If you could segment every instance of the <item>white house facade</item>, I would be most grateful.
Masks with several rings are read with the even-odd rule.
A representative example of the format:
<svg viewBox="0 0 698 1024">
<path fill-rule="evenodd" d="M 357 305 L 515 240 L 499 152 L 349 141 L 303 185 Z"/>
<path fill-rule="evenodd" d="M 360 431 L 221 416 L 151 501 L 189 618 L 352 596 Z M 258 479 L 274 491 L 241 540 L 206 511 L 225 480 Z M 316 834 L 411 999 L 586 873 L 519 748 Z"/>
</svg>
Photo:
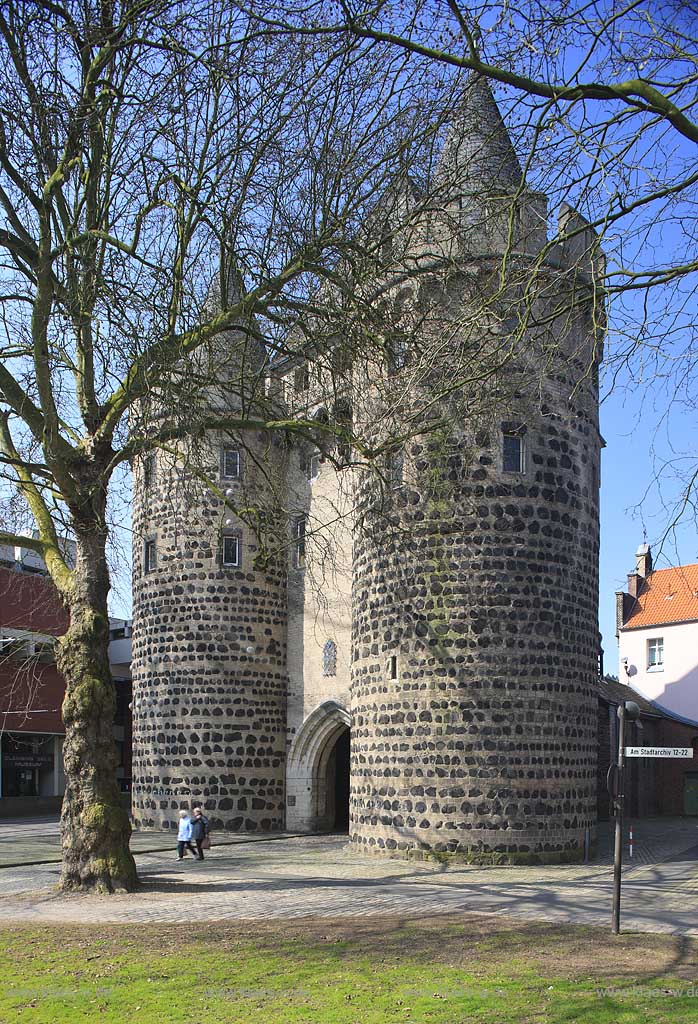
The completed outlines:
<svg viewBox="0 0 698 1024">
<path fill-rule="evenodd" d="M 661 710 L 689 723 L 698 723 L 698 563 L 659 570 L 653 569 L 651 551 L 648 545 L 642 544 L 636 553 L 636 571 L 628 575 L 628 592 L 617 591 L 617 631 L 619 650 L 619 678 L 630 683 L 632 687 Z"/>
</svg>

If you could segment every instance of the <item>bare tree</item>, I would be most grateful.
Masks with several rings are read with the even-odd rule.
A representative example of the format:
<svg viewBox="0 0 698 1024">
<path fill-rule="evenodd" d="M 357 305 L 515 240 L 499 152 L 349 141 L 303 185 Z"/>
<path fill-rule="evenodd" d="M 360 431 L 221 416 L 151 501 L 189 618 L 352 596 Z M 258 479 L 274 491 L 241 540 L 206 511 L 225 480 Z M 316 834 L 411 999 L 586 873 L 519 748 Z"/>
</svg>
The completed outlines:
<svg viewBox="0 0 698 1024">
<path fill-rule="evenodd" d="M 271 31 L 289 31 L 338 36 L 343 32 L 392 46 L 396 52 L 427 60 L 457 76 L 465 72 L 483 76 L 498 87 L 511 124 L 519 125 L 518 142 L 528 187 L 548 193 L 554 206 L 564 202 L 579 210 L 596 230 L 607 259 L 606 293 L 610 311 L 605 381 L 608 389 L 648 389 L 650 407 L 647 412 L 664 432 L 674 409 L 692 418 L 696 405 L 694 366 L 698 338 L 695 312 L 697 260 L 695 227 L 698 64 L 697 10 L 693 3 L 644 4 L 631 0 L 616 4 L 531 2 L 515 8 L 507 3 L 474 3 L 382 0 L 366 4 L 341 1 L 336 4 L 256 4 Z M 665 495 L 665 519 L 669 526 L 695 510 L 696 452 L 677 436 L 667 454 L 656 459 L 657 482 L 672 480 L 677 501 Z"/>
<path fill-rule="evenodd" d="M 17 1 L 0 10 L 0 155 L 2 362 L 0 366 L 0 457 L 3 485 L 3 544 L 21 544 L 39 553 L 70 615 L 70 628 L 57 644 L 57 660 L 67 686 L 64 704 L 66 790 L 62 814 L 63 888 L 132 889 L 137 879 L 128 844 L 130 827 L 117 793 L 112 725 L 115 700 L 108 667 L 109 495 L 130 462 L 156 446 L 180 458 L 182 438 L 193 445 L 211 429 L 342 436 L 365 461 L 385 450 L 386 437 L 358 436 L 354 427 L 285 413 L 263 384 L 271 356 L 324 360 L 318 324 L 333 335 L 339 314 L 359 326 L 373 304 L 361 283 L 375 270 L 376 236 L 361 230 L 402 164 L 427 178 L 441 111 L 449 109 L 453 86 L 428 65 L 354 37 L 275 36 L 260 20 L 234 5 L 147 0 L 99 5 Z M 78 557 L 74 569 L 64 558 L 61 536 L 74 538 Z M 289 322 L 315 324 L 312 344 L 309 329 L 289 331 Z M 362 328 L 363 345 L 371 349 L 378 335 Z"/>
</svg>

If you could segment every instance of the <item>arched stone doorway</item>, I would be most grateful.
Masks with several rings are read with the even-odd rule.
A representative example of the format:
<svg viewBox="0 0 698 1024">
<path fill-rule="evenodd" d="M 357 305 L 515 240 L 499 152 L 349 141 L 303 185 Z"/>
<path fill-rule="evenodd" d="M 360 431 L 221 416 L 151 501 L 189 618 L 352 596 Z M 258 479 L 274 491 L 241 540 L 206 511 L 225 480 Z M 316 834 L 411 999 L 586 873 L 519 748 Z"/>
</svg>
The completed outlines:
<svg viewBox="0 0 698 1024">
<path fill-rule="evenodd" d="M 325 774 L 326 802 L 325 807 L 326 829 L 335 832 L 349 832 L 350 761 L 350 732 L 349 728 L 344 728 L 334 742 L 326 763 Z"/>
<path fill-rule="evenodd" d="M 322 702 L 306 719 L 294 740 L 287 763 L 287 807 L 286 826 L 288 830 L 309 832 L 348 831 L 349 821 L 349 774 L 350 718 L 347 709 L 335 700 Z"/>
</svg>

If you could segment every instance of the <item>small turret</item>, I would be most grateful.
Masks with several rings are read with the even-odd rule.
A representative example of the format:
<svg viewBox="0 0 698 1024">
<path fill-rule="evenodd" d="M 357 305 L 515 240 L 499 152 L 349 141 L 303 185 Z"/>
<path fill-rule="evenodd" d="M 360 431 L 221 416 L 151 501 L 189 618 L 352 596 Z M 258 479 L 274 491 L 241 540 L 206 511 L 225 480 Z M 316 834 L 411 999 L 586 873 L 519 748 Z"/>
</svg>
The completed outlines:
<svg viewBox="0 0 698 1024">
<path fill-rule="evenodd" d="M 547 227 L 547 201 L 545 196 L 527 189 L 522 169 L 498 107 L 486 79 L 474 75 L 467 85 L 463 99 L 454 115 L 434 177 L 431 207 L 436 211 L 431 239 L 442 244 L 448 256 L 516 251 L 538 252 L 545 244 Z"/>
<path fill-rule="evenodd" d="M 501 115 L 486 79 L 475 74 L 468 83 L 462 104 L 454 116 L 439 162 L 436 174 L 437 180 L 446 183 L 449 190 L 465 199 L 472 197 L 479 203 L 483 197 L 512 195 L 522 184 L 523 173 Z"/>
</svg>

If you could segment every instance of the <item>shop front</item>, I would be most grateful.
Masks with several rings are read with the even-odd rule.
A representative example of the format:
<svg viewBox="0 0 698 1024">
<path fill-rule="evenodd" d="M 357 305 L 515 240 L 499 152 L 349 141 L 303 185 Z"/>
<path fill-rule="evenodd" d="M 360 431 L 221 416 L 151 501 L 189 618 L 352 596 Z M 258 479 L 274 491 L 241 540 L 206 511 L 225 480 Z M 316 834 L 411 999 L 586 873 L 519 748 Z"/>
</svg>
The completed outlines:
<svg viewBox="0 0 698 1024">
<path fill-rule="evenodd" d="M 1 737 L 0 778 L 0 808 L 4 814 L 22 809 L 25 813 L 52 813 L 58 809 L 64 786 L 62 759 L 63 735 L 55 735 L 5 732 Z"/>
</svg>

